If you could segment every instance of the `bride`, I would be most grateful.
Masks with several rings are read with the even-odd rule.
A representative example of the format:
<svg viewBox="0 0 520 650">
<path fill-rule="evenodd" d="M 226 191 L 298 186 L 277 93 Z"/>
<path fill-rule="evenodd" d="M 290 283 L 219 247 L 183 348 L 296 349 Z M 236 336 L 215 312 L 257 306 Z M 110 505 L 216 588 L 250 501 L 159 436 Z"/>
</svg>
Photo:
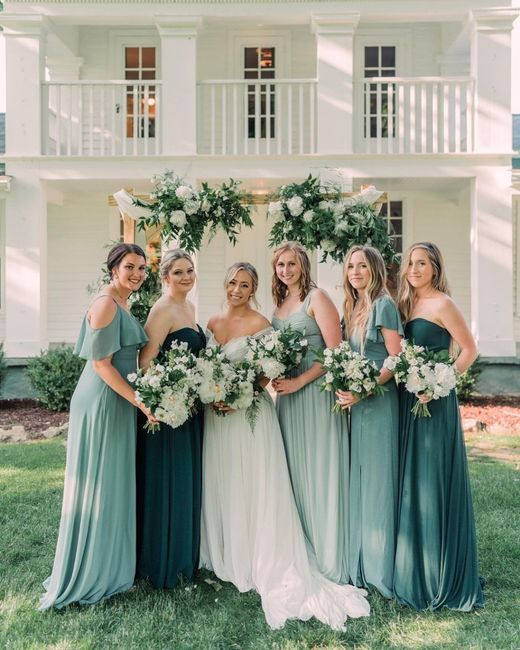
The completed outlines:
<svg viewBox="0 0 520 650">
<path fill-rule="evenodd" d="M 260 594 L 267 622 L 274 629 L 282 627 L 287 619 L 307 620 L 313 616 L 334 629 L 344 630 L 347 617 L 368 616 L 370 608 L 364 597 L 366 592 L 349 585 L 337 585 L 320 574 L 303 534 L 293 497 L 281 434 L 273 403 L 269 395 L 264 391 L 253 433 L 243 411 L 233 411 L 222 405 L 214 405 L 206 410 L 203 455 L 203 482 L 201 536 L 201 566 L 212 570 L 220 579 L 232 582 L 242 593 L 254 589 Z M 229 268 L 225 281 L 227 308 L 224 314 L 213 316 L 208 322 L 209 346 L 221 345 L 225 354 L 233 361 L 242 360 L 247 351 L 247 336 L 263 336 L 270 328 L 270 322 L 251 307 L 258 284 L 257 271 L 248 263 L 236 263 Z M 224 417 L 215 410 L 227 411 Z"/>
</svg>

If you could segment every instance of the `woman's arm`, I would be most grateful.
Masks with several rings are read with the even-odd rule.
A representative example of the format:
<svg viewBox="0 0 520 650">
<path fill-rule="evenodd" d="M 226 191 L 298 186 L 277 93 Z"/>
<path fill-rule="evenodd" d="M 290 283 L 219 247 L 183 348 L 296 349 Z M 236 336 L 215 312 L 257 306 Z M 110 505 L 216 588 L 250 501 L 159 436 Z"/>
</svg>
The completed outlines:
<svg viewBox="0 0 520 650">
<path fill-rule="evenodd" d="M 143 370 L 148 368 L 152 360 L 158 356 L 160 348 L 171 328 L 171 313 L 168 308 L 157 303 L 155 303 L 148 316 L 144 329 L 148 337 L 148 341 L 141 351 L 139 357 L 139 365 Z"/>
<path fill-rule="evenodd" d="M 447 297 L 442 306 L 442 310 L 439 316 L 443 326 L 446 328 L 454 341 L 461 350 L 456 360 L 455 365 L 458 372 L 463 373 L 471 366 L 477 357 L 478 353 L 474 339 L 467 325 L 461 312 L 451 298 Z"/>
</svg>

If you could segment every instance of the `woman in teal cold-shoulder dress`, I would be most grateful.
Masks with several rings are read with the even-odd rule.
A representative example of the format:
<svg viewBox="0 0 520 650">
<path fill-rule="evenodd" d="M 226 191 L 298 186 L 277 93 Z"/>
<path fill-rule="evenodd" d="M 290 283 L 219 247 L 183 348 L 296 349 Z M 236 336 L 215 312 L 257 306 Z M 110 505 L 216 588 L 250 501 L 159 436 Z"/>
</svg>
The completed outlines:
<svg viewBox="0 0 520 650">
<path fill-rule="evenodd" d="M 40 609 L 61 608 L 72 603 L 91 604 L 129 589 L 133 585 L 135 570 L 135 467 L 136 405 L 153 421 L 153 417 L 143 405 L 136 402 L 134 392 L 125 377 L 137 367 L 137 351 L 147 340 L 143 328 L 127 310 L 127 298 L 142 285 L 145 273 L 145 256 L 141 248 L 132 244 L 118 244 L 109 252 L 107 265 L 113 280 L 97 296 L 84 319 L 75 349 L 76 353 L 87 361 L 71 401 L 63 502 L 58 539 L 52 574 L 44 583 L 46 591 L 40 602 Z"/>
<path fill-rule="evenodd" d="M 288 377 L 272 381 L 278 397 L 276 404 L 296 503 L 305 534 L 315 553 L 319 569 L 328 579 L 342 583 L 349 581 L 348 558 L 348 488 L 349 455 L 345 416 L 333 413 L 334 395 L 321 391 L 317 380 L 323 373 L 321 366 L 315 359 L 312 350 L 338 346 L 341 341 L 341 327 L 338 313 L 330 298 L 312 282 L 310 274 L 310 261 L 303 247 L 298 242 L 287 242 L 278 247 L 273 253 L 273 296 L 276 307 L 271 323 L 276 330 L 289 326 L 304 333 L 309 345 L 309 351 L 300 364 Z"/>
<path fill-rule="evenodd" d="M 386 272 L 384 260 L 377 249 L 367 246 L 355 246 L 347 252 L 344 264 L 344 318 L 346 334 L 352 348 L 375 363 L 380 371 L 378 382 L 386 388 L 384 395 L 371 396 L 361 401 L 353 392 L 338 391 L 338 402 L 343 409 L 350 408 L 350 448 L 351 458 L 349 496 L 349 564 L 351 581 L 354 585 L 375 588 L 385 597 L 392 598 L 397 518 L 398 493 L 399 406 L 398 391 L 391 372 L 381 366 L 386 358 L 399 353 L 403 329 L 397 308 L 386 289 Z"/>
<path fill-rule="evenodd" d="M 466 455 L 457 397 L 454 389 L 447 397 L 432 401 L 427 395 L 419 397 L 422 402 L 427 402 L 432 417 L 414 417 L 411 410 L 417 398 L 402 389 L 400 406 L 401 422 L 400 498 L 394 589 L 398 601 L 419 610 L 433 610 L 443 607 L 464 611 L 483 606 L 484 600 L 479 577 L 474 518 Z M 461 349 L 455 363 L 457 371 L 464 372 L 477 357 L 476 346 L 460 312 L 450 297 L 441 254 L 437 246 L 428 242 L 420 242 L 411 246 L 403 255 L 398 303 L 405 325 L 405 336 L 411 343 L 422 346 L 433 352 L 450 350 L 452 340 Z"/>
</svg>

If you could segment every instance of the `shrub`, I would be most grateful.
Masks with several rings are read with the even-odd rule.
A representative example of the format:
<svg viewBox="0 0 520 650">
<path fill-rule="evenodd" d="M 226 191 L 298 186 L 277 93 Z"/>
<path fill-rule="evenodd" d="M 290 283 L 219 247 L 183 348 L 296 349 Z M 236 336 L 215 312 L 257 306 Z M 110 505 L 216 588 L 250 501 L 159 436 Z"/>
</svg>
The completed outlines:
<svg viewBox="0 0 520 650">
<path fill-rule="evenodd" d="M 38 399 L 44 406 L 53 411 L 68 410 L 71 398 L 85 363 L 85 362 L 74 354 L 71 346 L 62 346 L 42 352 L 39 356 L 29 360 L 27 367 L 27 375 L 32 386 L 38 394 Z"/>
<path fill-rule="evenodd" d="M 457 377 L 456 391 L 458 399 L 463 402 L 469 400 L 473 393 L 476 382 L 481 371 L 477 358 L 473 365 L 466 371 Z"/>
<path fill-rule="evenodd" d="M 0 388 L 6 376 L 7 372 L 7 366 L 5 358 L 5 354 L 3 348 L 3 344 L 4 343 L 0 342 Z"/>
</svg>

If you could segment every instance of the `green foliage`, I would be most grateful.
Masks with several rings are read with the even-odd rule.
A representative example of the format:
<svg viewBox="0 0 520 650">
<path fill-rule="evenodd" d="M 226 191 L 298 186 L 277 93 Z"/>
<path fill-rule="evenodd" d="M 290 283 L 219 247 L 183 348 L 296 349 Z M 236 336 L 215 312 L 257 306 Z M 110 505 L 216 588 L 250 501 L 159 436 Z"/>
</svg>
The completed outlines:
<svg viewBox="0 0 520 650">
<path fill-rule="evenodd" d="M 161 295 L 161 282 L 159 272 L 148 267 L 146 277 L 140 289 L 130 295 L 128 303 L 130 312 L 144 326 L 149 312 L 153 305 Z"/>
<path fill-rule="evenodd" d="M 85 362 L 73 353 L 73 348 L 67 345 L 41 352 L 39 356 L 29 360 L 27 367 L 27 374 L 32 387 L 38 392 L 38 399 L 44 406 L 53 411 L 68 410 L 71 398 L 84 366 Z"/>
<path fill-rule="evenodd" d="M 4 343 L 0 342 L 0 386 L 1 386 L 6 376 L 7 372 L 7 364 L 5 358 L 5 353 L 3 349 L 3 344 Z"/>
<path fill-rule="evenodd" d="M 289 184 L 280 188 L 269 205 L 268 213 L 274 222 L 270 235 L 270 245 L 277 245 L 287 240 L 297 241 L 309 250 L 321 249 L 323 262 L 329 257 L 338 262 L 342 262 L 347 251 L 354 245 L 370 245 L 378 249 L 388 264 L 397 261 L 386 219 L 378 214 L 372 204 L 376 196 L 381 194 L 372 188 L 351 198 L 342 198 L 340 190 L 336 187 L 323 185 L 319 178 L 309 175 L 304 182 Z"/>
<path fill-rule="evenodd" d="M 478 357 L 473 365 L 466 371 L 457 376 L 456 392 L 459 401 L 463 402 L 468 400 L 472 397 L 477 379 L 482 370 L 478 362 Z"/>
</svg>

